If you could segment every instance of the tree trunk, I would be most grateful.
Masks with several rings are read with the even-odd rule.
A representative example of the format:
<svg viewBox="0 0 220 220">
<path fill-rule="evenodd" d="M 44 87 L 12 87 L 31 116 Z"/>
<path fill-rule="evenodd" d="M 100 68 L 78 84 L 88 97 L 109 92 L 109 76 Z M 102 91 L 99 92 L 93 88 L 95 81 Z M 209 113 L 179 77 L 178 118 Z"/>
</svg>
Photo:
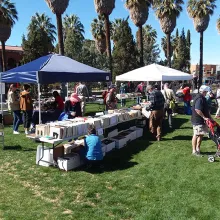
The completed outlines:
<svg viewBox="0 0 220 220">
<path fill-rule="evenodd" d="M 140 25 L 139 28 L 139 42 L 140 46 L 139 44 L 140 54 L 140 64 L 142 68 L 144 66 L 143 55 L 143 34 L 142 25 Z"/>
<path fill-rule="evenodd" d="M 57 25 L 58 39 L 59 54 L 62 55 L 64 55 L 64 49 L 63 34 L 62 19 L 62 15 L 60 14 L 56 14 Z M 66 84 L 65 83 L 61 83 L 61 94 L 60 94 L 63 99 L 64 101 L 67 94 L 66 88 Z"/>
<path fill-rule="evenodd" d="M 199 78 L 198 89 L 201 87 L 203 78 L 203 32 L 204 31 L 200 32 L 200 58 L 199 73 Z"/>
<path fill-rule="evenodd" d="M 171 33 L 167 34 L 167 55 L 168 67 L 172 68 L 171 67 L 171 51 L 170 38 L 170 34 Z"/>
<path fill-rule="evenodd" d="M 110 32 L 110 28 L 109 15 L 104 14 L 105 20 L 106 37 L 107 53 L 107 55 L 109 59 L 109 67 L 112 74 L 112 62 L 111 47 Z"/>
<path fill-rule="evenodd" d="M 2 70 L 3 72 L 7 70 L 7 64 L 6 60 L 8 59 L 6 59 L 5 46 L 5 42 L 3 41 L 1 41 L 2 47 Z"/>
<path fill-rule="evenodd" d="M 60 14 L 56 14 L 57 24 L 58 40 L 59 49 L 59 53 L 60 55 L 64 55 L 64 50 L 63 35 L 62 20 L 62 15 Z"/>
</svg>

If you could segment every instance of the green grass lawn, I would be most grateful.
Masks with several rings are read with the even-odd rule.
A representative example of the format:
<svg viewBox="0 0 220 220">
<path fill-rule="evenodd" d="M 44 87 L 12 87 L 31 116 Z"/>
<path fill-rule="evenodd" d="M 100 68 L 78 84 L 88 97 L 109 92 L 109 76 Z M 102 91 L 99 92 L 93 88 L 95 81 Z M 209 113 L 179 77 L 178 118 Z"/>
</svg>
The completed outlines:
<svg viewBox="0 0 220 220">
<path fill-rule="evenodd" d="M 78 220 L 85 219 L 95 219 L 99 220 L 108 219 L 135 219 L 139 220 L 156 219 L 174 219 L 178 220 L 185 219 L 197 219 L 201 220 L 220 219 L 220 210 L 219 206 L 220 198 L 219 176 L 220 162 L 208 163 L 207 155 L 215 152 L 215 144 L 207 138 L 202 144 L 203 159 L 191 155 L 191 142 L 192 130 L 189 117 L 179 115 L 174 118 L 174 124 L 178 129 L 173 131 L 165 129 L 163 141 L 159 142 L 150 142 L 146 131 L 143 138 L 131 143 L 123 149 L 114 151 L 106 155 L 104 162 L 106 170 L 100 174 L 91 173 L 81 170 L 64 172 L 51 167 L 47 168 L 35 165 L 36 149 L 37 144 L 26 138 L 23 132 L 18 136 L 12 135 L 11 127 L 5 127 L 5 150 L 1 150 L 0 157 L 0 219 L 74 219 Z M 98 107 L 93 106 L 90 110 L 90 113 Z M 165 122 L 164 128 L 168 127 Z"/>
</svg>

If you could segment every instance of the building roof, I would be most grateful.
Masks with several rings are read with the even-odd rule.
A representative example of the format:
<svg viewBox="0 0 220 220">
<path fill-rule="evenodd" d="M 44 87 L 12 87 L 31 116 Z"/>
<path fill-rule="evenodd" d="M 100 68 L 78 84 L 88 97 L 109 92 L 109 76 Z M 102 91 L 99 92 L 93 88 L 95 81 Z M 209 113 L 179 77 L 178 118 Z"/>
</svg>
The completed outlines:
<svg viewBox="0 0 220 220">
<path fill-rule="evenodd" d="M 6 51 L 12 51 L 23 52 L 23 50 L 21 46 L 8 46 L 6 45 L 5 47 Z M 2 50 L 2 46 L 0 44 L 0 50 Z"/>
</svg>

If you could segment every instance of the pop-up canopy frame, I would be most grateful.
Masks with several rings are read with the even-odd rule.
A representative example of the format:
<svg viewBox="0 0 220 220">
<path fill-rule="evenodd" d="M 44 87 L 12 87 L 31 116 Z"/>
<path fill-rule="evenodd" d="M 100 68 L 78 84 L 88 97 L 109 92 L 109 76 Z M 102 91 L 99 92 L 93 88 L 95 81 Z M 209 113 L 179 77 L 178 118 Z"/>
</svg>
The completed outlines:
<svg viewBox="0 0 220 220">
<path fill-rule="evenodd" d="M 194 77 L 193 76 L 187 73 L 182 72 L 178 70 L 173 69 L 163 66 L 156 64 L 153 64 L 140 68 L 134 70 L 118 76 L 116 76 L 116 81 L 143 81 L 147 82 L 152 81 L 179 81 L 190 80 Z"/>
<path fill-rule="evenodd" d="M 78 62 L 68 57 L 56 54 L 50 54 L 45 56 L 44 56 L 22 66 L 17 67 L 6 72 L 0 73 L 0 81 L 7 83 L 38 83 L 39 112 L 39 122 L 41 122 L 40 99 L 40 84 L 47 84 L 59 82 L 77 82 L 79 81 L 90 82 L 111 81 L 111 73 L 103 71 L 89 66 Z"/>
</svg>

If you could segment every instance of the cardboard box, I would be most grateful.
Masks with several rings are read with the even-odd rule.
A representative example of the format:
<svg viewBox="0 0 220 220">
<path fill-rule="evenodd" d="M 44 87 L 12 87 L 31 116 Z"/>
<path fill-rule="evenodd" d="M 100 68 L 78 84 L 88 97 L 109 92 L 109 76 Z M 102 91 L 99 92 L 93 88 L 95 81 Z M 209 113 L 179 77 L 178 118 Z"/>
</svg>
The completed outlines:
<svg viewBox="0 0 220 220">
<path fill-rule="evenodd" d="M 59 157 L 57 161 L 58 165 L 58 167 L 62 170 L 63 170 L 67 171 L 72 170 L 80 166 L 81 164 L 80 158 L 79 154 L 69 154 L 62 158 L 63 157 Z"/>
<path fill-rule="evenodd" d="M 13 123 L 13 115 L 9 114 L 8 115 L 4 115 L 3 117 L 4 125 L 12 125 Z"/>
<path fill-rule="evenodd" d="M 134 130 L 136 131 L 136 138 L 139 138 L 143 136 L 143 128 L 135 127 L 133 127 L 129 129 Z"/>
<path fill-rule="evenodd" d="M 105 152 L 107 153 L 111 151 L 115 148 L 115 141 L 107 139 L 104 139 L 100 142 L 102 143 L 102 147 L 105 148 Z"/>
</svg>

